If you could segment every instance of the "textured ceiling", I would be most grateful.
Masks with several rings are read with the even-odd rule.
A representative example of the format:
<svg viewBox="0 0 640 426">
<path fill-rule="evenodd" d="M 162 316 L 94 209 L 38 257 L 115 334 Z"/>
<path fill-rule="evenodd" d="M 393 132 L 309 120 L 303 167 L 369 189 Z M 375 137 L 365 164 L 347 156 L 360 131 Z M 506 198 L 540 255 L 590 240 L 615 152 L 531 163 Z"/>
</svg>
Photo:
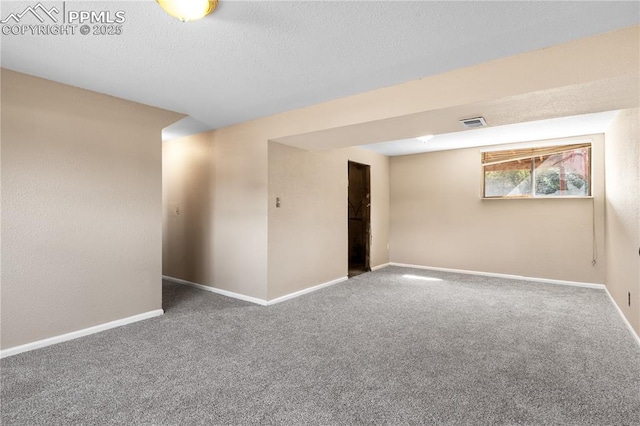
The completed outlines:
<svg viewBox="0 0 640 426">
<path fill-rule="evenodd" d="M 640 2 L 562 2 L 532 1 L 500 2 L 288 1 L 221 1 L 215 13 L 201 21 L 182 23 L 166 15 L 154 1 L 66 2 L 66 9 L 126 11 L 122 35 L 102 36 L 92 35 L 54 36 L 2 35 L 2 67 L 190 115 L 194 129 L 215 128 L 411 80 L 640 23 Z M 2 18 L 35 2 L 2 2 Z M 176 133 L 188 132 L 191 125 L 187 121 Z M 62 5 L 62 2 L 42 2 L 48 5 Z"/>
</svg>

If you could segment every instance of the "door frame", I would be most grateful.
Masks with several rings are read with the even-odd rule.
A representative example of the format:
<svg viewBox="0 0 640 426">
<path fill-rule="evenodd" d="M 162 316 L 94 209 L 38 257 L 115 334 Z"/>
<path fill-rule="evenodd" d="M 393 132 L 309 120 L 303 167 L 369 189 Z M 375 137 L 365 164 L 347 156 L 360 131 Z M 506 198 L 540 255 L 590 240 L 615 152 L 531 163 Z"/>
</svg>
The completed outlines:
<svg viewBox="0 0 640 426">
<path fill-rule="evenodd" d="M 353 165 L 364 170 L 364 175 L 365 185 L 367 189 L 367 195 L 368 201 L 365 207 L 365 227 L 364 234 L 365 258 L 364 271 L 366 272 L 371 271 L 371 255 L 370 255 L 372 239 L 371 224 L 371 208 L 372 204 L 371 189 L 371 165 L 349 160 L 348 159 L 347 170 L 347 240 L 349 240 L 350 215 L 349 214 L 349 187 L 350 183 L 349 174 L 350 169 Z M 349 249 L 347 254 L 348 260 L 348 267 L 349 265 L 350 251 Z"/>
</svg>

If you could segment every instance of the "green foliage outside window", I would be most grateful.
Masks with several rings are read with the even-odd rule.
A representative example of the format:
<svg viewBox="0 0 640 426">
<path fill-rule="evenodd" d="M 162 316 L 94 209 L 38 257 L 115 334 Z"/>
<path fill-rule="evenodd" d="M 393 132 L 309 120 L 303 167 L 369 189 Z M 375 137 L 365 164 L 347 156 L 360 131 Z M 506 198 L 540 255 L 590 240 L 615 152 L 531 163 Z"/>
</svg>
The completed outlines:
<svg viewBox="0 0 640 426">
<path fill-rule="evenodd" d="M 484 197 L 489 198 L 497 197 L 516 198 L 566 196 L 587 196 L 591 195 L 590 180 L 590 160 L 591 146 L 582 144 L 570 149 L 561 146 L 555 147 L 532 148 L 519 150 L 493 151 L 483 154 L 484 186 Z"/>
</svg>

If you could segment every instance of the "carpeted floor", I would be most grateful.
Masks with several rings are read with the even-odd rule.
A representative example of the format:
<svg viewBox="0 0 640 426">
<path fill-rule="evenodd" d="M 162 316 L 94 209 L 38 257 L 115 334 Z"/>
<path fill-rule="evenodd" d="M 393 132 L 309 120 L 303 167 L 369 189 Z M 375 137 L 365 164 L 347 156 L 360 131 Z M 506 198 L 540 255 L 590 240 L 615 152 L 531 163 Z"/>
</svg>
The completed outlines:
<svg viewBox="0 0 640 426">
<path fill-rule="evenodd" d="M 485 424 L 640 425 L 640 350 L 604 292 L 600 290 L 389 267 L 277 305 L 263 307 L 179 285 L 164 283 L 164 316 L 1 360 L 1 419 L 3 425 L 145 424 L 168 425 L 209 424 L 344 424 L 423 424 L 480 425 Z M 407 278 L 405 274 L 442 279 L 438 281 Z"/>
</svg>

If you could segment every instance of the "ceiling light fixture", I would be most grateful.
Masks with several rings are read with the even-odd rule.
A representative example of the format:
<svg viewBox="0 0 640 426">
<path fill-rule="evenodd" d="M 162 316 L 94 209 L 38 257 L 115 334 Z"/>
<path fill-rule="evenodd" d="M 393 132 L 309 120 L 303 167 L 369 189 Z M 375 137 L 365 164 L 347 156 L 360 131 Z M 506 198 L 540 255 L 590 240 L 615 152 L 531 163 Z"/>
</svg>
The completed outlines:
<svg viewBox="0 0 640 426">
<path fill-rule="evenodd" d="M 415 138 L 423 142 L 426 142 L 434 138 L 434 135 L 424 135 L 426 136 L 422 136 Z"/>
<path fill-rule="evenodd" d="M 159 5 L 169 14 L 184 22 L 201 19 L 214 11 L 218 3 L 218 0 L 156 0 Z"/>
</svg>

